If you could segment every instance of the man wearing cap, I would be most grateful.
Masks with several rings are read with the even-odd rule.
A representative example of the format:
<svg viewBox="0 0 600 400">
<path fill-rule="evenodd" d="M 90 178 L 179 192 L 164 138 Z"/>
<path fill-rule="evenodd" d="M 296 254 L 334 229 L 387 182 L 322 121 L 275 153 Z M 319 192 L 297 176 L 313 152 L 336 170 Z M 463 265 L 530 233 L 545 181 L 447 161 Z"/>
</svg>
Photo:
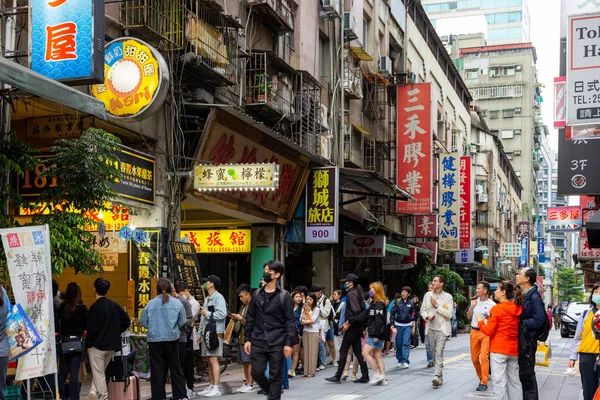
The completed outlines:
<svg viewBox="0 0 600 400">
<path fill-rule="evenodd" d="M 390 314 L 390 320 L 393 324 L 393 330 L 397 332 L 395 341 L 396 347 L 397 367 L 401 369 L 408 369 L 410 363 L 409 359 L 411 335 L 416 332 L 415 311 L 414 303 L 410 296 L 413 290 L 408 286 L 404 286 L 401 291 L 401 298 L 396 300 Z"/>
<path fill-rule="evenodd" d="M 225 328 L 225 321 L 227 314 L 227 307 L 224 297 L 216 290 L 220 285 L 220 279 L 214 275 L 210 275 L 202 280 L 203 284 L 202 287 L 208 294 L 200 310 L 201 320 L 200 329 L 203 334 L 206 326 L 212 317 L 216 323 L 216 327 L 219 343 L 219 348 L 212 350 L 208 350 L 204 340 L 202 340 L 202 356 L 207 357 L 209 378 L 209 386 L 198 394 L 207 397 L 212 397 L 221 396 L 220 383 L 220 370 L 219 359 L 223 354 L 223 339 Z"/>
<path fill-rule="evenodd" d="M 355 382 L 360 383 L 369 383 L 368 367 L 362 355 L 361 340 L 366 319 L 364 296 L 362 288 L 358 285 L 359 279 L 355 274 L 350 274 L 341 280 L 344 288 L 347 292 L 345 315 L 345 323 L 338 329 L 344 333 L 343 341 L 339 352 L 340 356 L 340 360 L 336 374 L 326 380 L 333 383 L 340 383 L 340 379 L 342 375 L 347 357 L 349 348 L 352 347 L 354 355 L 360 366 L 362 377 Z"/>
<path fill-rule="evenodd" d="M 333 345 L 333 329 L 329 323 L 329 317 L 332 311 L 331 301 L 323 294 L 323 288 L 319 285 L 316 284 L 311 286 L 311 292 L 313 292 L 317 298 L 317 305 L 320 310 L 320 320 L 326 337 L 326 341 L 330 348 L 333 363 L 335 360 L 335 348 Z M 319 351 L 318 370 L 324 370 L 326 363 L 326 353 L 325 342 L 319 342 Z"/>
</svg>

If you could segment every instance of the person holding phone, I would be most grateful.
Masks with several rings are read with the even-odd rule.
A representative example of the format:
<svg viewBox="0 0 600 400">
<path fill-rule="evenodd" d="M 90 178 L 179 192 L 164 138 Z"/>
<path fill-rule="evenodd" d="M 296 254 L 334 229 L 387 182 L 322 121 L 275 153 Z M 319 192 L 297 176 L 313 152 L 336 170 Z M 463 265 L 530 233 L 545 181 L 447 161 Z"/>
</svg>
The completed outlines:
<svg viewBox="0 0 600 400">
<path fill-rule="evenodd" d="M 488 282 L 482 281 L 477 285 L 475 297 L 472 299 L 471 304 L 467 312 L 467 318 L 471 319 L 470 348 L 472 362 L 474 366 L 480 382 L 476 390 L 479 391 L 486 391 L 489 378 L 490 354 L 490 337 L 481 332 L 476 317 L 479 313 L 483 318 L 487 322 L 491 309 L 497 304 L 489 298 L 490 286 Z"/>
</svg>

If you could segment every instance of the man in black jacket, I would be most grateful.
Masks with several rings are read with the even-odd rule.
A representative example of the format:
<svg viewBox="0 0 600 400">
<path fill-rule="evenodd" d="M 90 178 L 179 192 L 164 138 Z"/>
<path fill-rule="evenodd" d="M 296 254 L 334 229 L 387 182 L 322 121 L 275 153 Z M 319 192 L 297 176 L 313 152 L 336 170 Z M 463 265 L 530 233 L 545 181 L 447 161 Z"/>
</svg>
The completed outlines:
<svg viewBox="0 0 600 400">
<path fill-rule="evenodd" d="M 97 395 L 99 400 L 107 400 L 108 396 L 106 382 L 105 371 L 115 352 L 116 351 L 121 351 L 121 333 L 125 331 L 130 325 L 130 318 L 120 305 L 106 297 L 108 291 L 110 287 L 110 282 L 103 278 L 98 278 L 94 283 L 94 287 L 97 301 L 90 307 L 88 315 L 86 344 L 89 349 L 89 358 L 93 376 L 92 389 L 90 392 L 90 400 L 91 400 Z"/>
<path fill-rule="evenodd" d="M 544 320 L 547 316 L 544 309 L 544 305 L 540 295 L 536 284 L 537 276 L 536 271 L 531 268 L 522 268 L 517 276 L 516 280 L 524 295 L 524 300 L 521 317 L 521 325 L 519 331 L 519 373 L 522 386 L 524 400 L 538 400 L 538 389 L 535 371 L 535 353 L 537 349 L 537 339 L 544 325 Z"/>
<path fill-rule="evenodd" d="M 336 374 L 326 380 L 333 383 L 339 383 L 345 366 L 349 348 L 352 347 L 355 359 L 358 360 L 361 370 L 362 377 L 355 382 L 360 383 L 369 383 L 368 367 L 362 355 L 361 340 L 366 320 L 364 297 L 362 289 L 358 284 L 359 278 L 354 274 L 349 274 L 347 277 L 341 280 L 347 292 L 345 310 L 345 318 L 346 322 L 338 329 L 344 333 L 343 340 L 339 352 L 339 365 Z"/>
<path fill-rule="evenodd" d="M 390 314 L 390 320 L 393 325 L 392 329 L 396 331 L 396 338 L 395 342 L 396 348 L 397 367 L 401 369 L 408 369 L 410 363 L 409 359 L 411 336 L 416 332 L 415 311 L 414 303 L 410 296 L 412 292 L 410 287 L 406 286 L 402 288 L 400 299 L 396 300 Z"/>
<path fill-rule="evenodd" d="M 293 300 L 289 293 L 276 284 L 284 272 L 284 266 L 280 261 L 273 260 L 265 264 L 263 278 L 265 285 L 254 293 L 249 305 L 246 320 L 246 325 L 244 351 L 251 356 L 252 374 L 254 380 L 268 396 L 268 400 L 277 400 L 281 399 L 282 375 L 282 369 L 284 358 L 291 357 L 293 350 L 293 342 L 297 332 L 293 311 Z M 269 378 L 265 377 L 266 364 L 269 363 Z"/>
</svg>

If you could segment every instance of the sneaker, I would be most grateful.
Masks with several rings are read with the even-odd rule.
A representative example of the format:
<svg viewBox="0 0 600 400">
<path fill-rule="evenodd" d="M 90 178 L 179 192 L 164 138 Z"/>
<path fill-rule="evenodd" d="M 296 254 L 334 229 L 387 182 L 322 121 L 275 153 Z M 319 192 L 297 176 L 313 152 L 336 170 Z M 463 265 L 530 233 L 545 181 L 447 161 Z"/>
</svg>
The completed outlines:
<svg viewBox="0 0 600 400">
<path fill-rule="evenodd" d="M 92 391 L 89 392 L 88 396 L 88 400 L 96 400 L 97 398 L 97 392 L 92 390 Z"/>
<path fill-rule="evenodd" d="M 409 364 L 408 363 L 404 363 L 403 365 L 403 369 L 409 369 Z"/>
<path fill-rule="evenodd" d="M 383 386 L 387 386 L 389 385 L 389 381 L 386 379 L 384 379 L 378 383 L 378 385 Z"/>
<path fill-rule="evenodd" d="M 246 384 L 245 385 L 238 389 L 237 392 L 240 393 L 252 393 L 256 391 L 256 388 L 253 386 Z"/>
<path fill-rule="evenodd" d="M 203 390 L 197 393 L 198 396 L 204 396 L 209 392 L 212 390 L 212 386 L 209 386 L 207 387 Z"/>
<path fill-rule="evenodd" d="M 367 376 L 361 376 L 361 378 L 356 380 L 354 383 L 369 383 L 370 381 L 369 377 Z"/>
<path fill-rule="evenodd" d="M 318 367 L 317 370 L 317 371 L 321 371 L 326 369 L 324 365 L 322 365 Z"/>
<path fill-rule="evenodd" d="M 190 399 L 194 399 L 196 396 L 195 392 L 192 390 L 188 388 L 187 391 L 187 398 Z"/>
<path fill-rule="evenodd" d="M 329 378 L 325 378 L 326 381 L 333 383 L 337 383 L 337 384 L 341 383 L 340 378 L 339 378 L 335 376 Z"/>
<path fill-rule="evenodd" d="M 219 387 L 215 386 L 209 392 L 204 395 L 204 397 L 217 397 L 222 395 L 222 393 Z"/>
<path fill-rule="evenodd" d="M 372 378 L 369 380 L 369 384 L 374 385 L 378 384 L 379 383 L 385 379 L 386 378 L 382 375 L 378 374 L 374 374 Z"/>
<path fill-rule="evenodd" d="M 443 383 L 443 382 L 442 378 L 438 376 L 434 376 L 432 381 L 432 385 L 435 387 L 441 386 Z"/>
<path fill-rule="evenodd" d="M 355 375 L 353 374 L 351 378 L 352 383 L 353 382 L 356 382 L 358 379 L 357 375 Z"/>
<path fill-rule="evenodd" d="M 403 369 L 403 363 L 397 363 L 396 367 L 400 369 Z"/>
<path fill-rule="evenodd" d="M 428 361 L 427 368 L 433 368 L 434 366 L 434 364 L 431 360 L 429 363 Z"/>
<path fill-rule="evenodd" d="M 487 391 L 487 385 L 482 384 L 478 384 L 480 385 L 476 388 L 476 391 L 481 391 L 479 392 L 486 391 Z"/>
<path fill-rule="evenodd" d="M 337 361 L 335 363 L 334 361 L 333 367 L 338 367 L 339 365 Z"/>
</svg>

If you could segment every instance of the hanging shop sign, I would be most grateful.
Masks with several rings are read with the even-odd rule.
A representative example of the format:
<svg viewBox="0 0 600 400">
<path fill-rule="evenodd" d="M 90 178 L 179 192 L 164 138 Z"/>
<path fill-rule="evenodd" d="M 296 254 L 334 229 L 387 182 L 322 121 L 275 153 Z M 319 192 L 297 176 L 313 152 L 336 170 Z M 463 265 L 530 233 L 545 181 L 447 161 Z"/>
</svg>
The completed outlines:
<svg viewBox="0 0 600 400">
<path fill-rule="evenodd" d="M 475 254 L 474 250 L 470 249 L 460 249 L 462 250 L 456 252 L 455 255 L 455 263 L 458 264 L 473 264 L 475 261 Z"/>
<path fill-rule="evenodd" d="M 600 59 L 598 55 L 598 40 L 600 21 L 600 14 L 569 16 L 567 47 L 567 126 L 600 124 L 600 85 L 598 81 L 598 74 L 600 70 Z"/>
<path fill-rule="evenodd" d="M 398 86 L 398 108 L 397 112 L 398 118 L 397 144 L 398 150 L 397 173 L 397 183 L 403 187 L 414 197 L 416 201 L 397 201 L 398 214 L 431 214 L 432 207 L 432 137 L 434 118 L 432 118 L 432 91 L 430 83 Z"/>
<path fill-rule="evenodd" d="M 558 155 L 558 195 L 581 195 L 600 194 L 600 175 L 593 171 L 600 171 L 600 144 L 600 140 L 577 139 L 567 140 L 564 132 L 560 129 L 558 147 L 560 151 Z"/>
<path fill-rule="evenodd" d="M 551 232 L 555 231 L 572 232 L 581 230 L 582 226 L 582 215 L 580 206 L 568 206 L 566 207 L 549 207 L 547 211 L 547 231 Z"/>
<path fill-rule="evenodd" d="M 513 258 L 520 257 L 522 252 L 521 253 L 521 248 L 520 243 L 502 243 L 500 249 L 500 253 L 502 257 L 507 258 Z"/>
<path fill-rule="evenodd" d="M 311 169 L 306 187 L 306 216 L 305 237 L 306 243 L 338 243 L 339 199 L 339 169 L 336 167 L 328 167 L 329 168 Z"/>
<path fill-rule="evenodd" d="M 526 221 L 519 221 L 518 224 L 518 233 L 517 233 L 521 254 L 518 258 L 518 264 L 520 268 L 528 267 L 530 260 L 530 246 L 531 226 L 530 222 Z"/>
<path fill-rule="evenodd" d="M 30 28 L 29 32 L 31 56 L 31 69 L 54 80 L 58 80 L 70 85 L 79 85 L 97 83 L 104 81 L 104 72 L 102 60 L 103 54 L 105 5 L 103 1 L 85 0 L 30 0 Z"/>
<path fill-rule="evenodd" d="M 197 253 L 251 253 L 251 229 L 233 229 L 231 230 L 201 230 L 181 231 L 180 236 L 182 239 L 186 237 L 189 238 L 190 243 L 194 244 Z"/>
<path fill-rule="evenodd" d="M 469 249 L 471 246 L 471 157 L 460 157 L 460 249 Z"/>
<path fill-rule="evenodd" d="M 260 190 L 273 191 L 278 189 L 279 181 L 279 165 L 275 164 L 239 164 L 205 165 L 196 165 L 194 180 L 194 189 L 201 191 L 213 191 Z"/>
<path fill-rule="evenodd" d="M 555 77 L 554 80 L 554 91 L 555 95 L 554 100 L 554 127 L 557 128 L 566 127 L 566 77 Z"/>
<path fill-rule="evenodd" d="M 592 216 L 594 216 L 596 212 L 598 212 L 595 201 L 595 198 L 590 196 L 580 196 L 580 204 L 582 212 L 582 223 L 584 228 L 586 224 Z M 586 229 L 583 229 L 580 233 L 580 237 L 587 237 L 587 233 Z"/>
<path fill-rule="evenodd" d="M 432 264 L 436 264 L 437 260 L 438 250 L 438 242 L 422 242 L 418 243 L 415 243 L 415 246 L 427 249 L 431 251 L 432 253 L 430 257 L 431 257 L 431 262 Z"/>
<path fill-rule="evenodd" d="M 92 125 L 92 118 L 84 118 L 74 115 L 64 115 L 59 117 L 33 118 L 27 120 L 27 129 L 26 133 L 27 139 L 32 141 L 49 139 L 50 140 L 73 138 L 79 137 L 84 132 Z"/>
<path fill-rule="evenodd" d="M 431 215 L 425 215 L 415 216 L 415 238 L 434 238 L 438 237 L 438 215 L 429 214 Z"/>
<path fill-rule="evenodd" d="M 600 260 L 600 248 L 589 248 L 588 238 L 581 238 L 581 236 L 578 240 L 578 260 Z"/>
<path fill-rule="evenodd" d="M 1 229 L 0 233 L 9 271 L 15 301 L 23 307 L 43 341 L 31 351 L 20 358 L 18 364 L 16 379 L 21 380 L 44 376 L 56 372 L 56 348 L 52 288 L 52 279 L 49 225 Z"/>
<path fill-rule="evenodd" d="M 104 103 L 108 115 L 122 121 L 137 121 L 142 120 L 153 114 L 163 103 L 167 95 L 169 84 L 168 68 L 165 59 L 155 48 L 138 39 L 127 37 L 122 37 L 111 42 L 105 47 L 104 58 L 104 66 L 105 72 L 104 83 L 92 86 L 91 91 L 93 96 Z"/>
<path fill-rule="evenodd" d="M 440 249 L 448 251 L 457 251 L 460 249 L 459 238 L 459 231 L 460 227 L 459 218 L 460 209 L 459 208 L 460 199 L 459 195 L 460 191 L 460 158 L 457 152 L 453 153 L 444 153 L 440 154 L 440 205 L 439 212 L 440 218 L 439 235 Z"/>
<path fill-rule="evenodd" d="M 373 236 L 344 236 L 344 257 L 385 257 L 386 253 L 386 236 L 382 235 L 377 235 Z"/>
<path fill-rule="evenodd" d="M 172 264 L 177 275 L 178 281 L 185 282 L 191 294 L 198 300 L 202 299 L 201 280 L 201 273 L 198 259 L 194 244 L 183 242 L 171 242 L 172 260 Z"/>
<path fill-rule="evenodd" d="M 600 273 L 597 272 L 587 271 L 588 270 L 584 271 L 584 285 L 587 289 L 588 288 L 594 287 L 596 283 L 600 281 Z"/>
<path fill-rule="evenodd" d="M 216 164 L 277 164 L 279 168 L 279 184 L 277 190 L 272 191 L 210 192 L 195 193 L 194 195 L 212 203 L 225 206 L 270 221 L 284 224 L 292 218 L 308 177 L 309 159 L 291 147 L 282 145 L 280 141 L 272 139 L 262 132 L 222 110 L 214 108 L 209 115 L 203 136 L 200 153 L 197 158 Z"/>
<path fill-rule="evenodd" d="M 541 218 L 537 223 L 537 245 L 538 261 L 541 262 L 545 262 L 545 237 L 543 233 L 543 224 Z"/>
<path fill-rule="evenodd" d="M 568 26 L 568 16 L 581 14 L 592 13 L 596 13 L 600 12 L 600 0 L 561 0 L 560 27 L 560 38 L 563 39 L 567 38 Z"/>
<path fill-rule="evenodd" d="M 120 146 L 115 148 L 115 154 L 118 160 L 114 165 L 121 171 L 121 178 L 119 181 L 110 183 L 110 186 L 122 197 L 145 204 L 154 205 L 155 201 L 155 188 L 156 184 L 155 167 L 155 158 L 151 156 L 132 149 L 126 148 Z"/>
<path fill-rule="evenodd" d="M 474 286 L 478 284 L 477 275 L 477 271 L 473 271 L 457 270 L 459 271 L 455 271 L 460 275 L 464 282 L 464 285 L 469 286 Z"/>
</svg>

